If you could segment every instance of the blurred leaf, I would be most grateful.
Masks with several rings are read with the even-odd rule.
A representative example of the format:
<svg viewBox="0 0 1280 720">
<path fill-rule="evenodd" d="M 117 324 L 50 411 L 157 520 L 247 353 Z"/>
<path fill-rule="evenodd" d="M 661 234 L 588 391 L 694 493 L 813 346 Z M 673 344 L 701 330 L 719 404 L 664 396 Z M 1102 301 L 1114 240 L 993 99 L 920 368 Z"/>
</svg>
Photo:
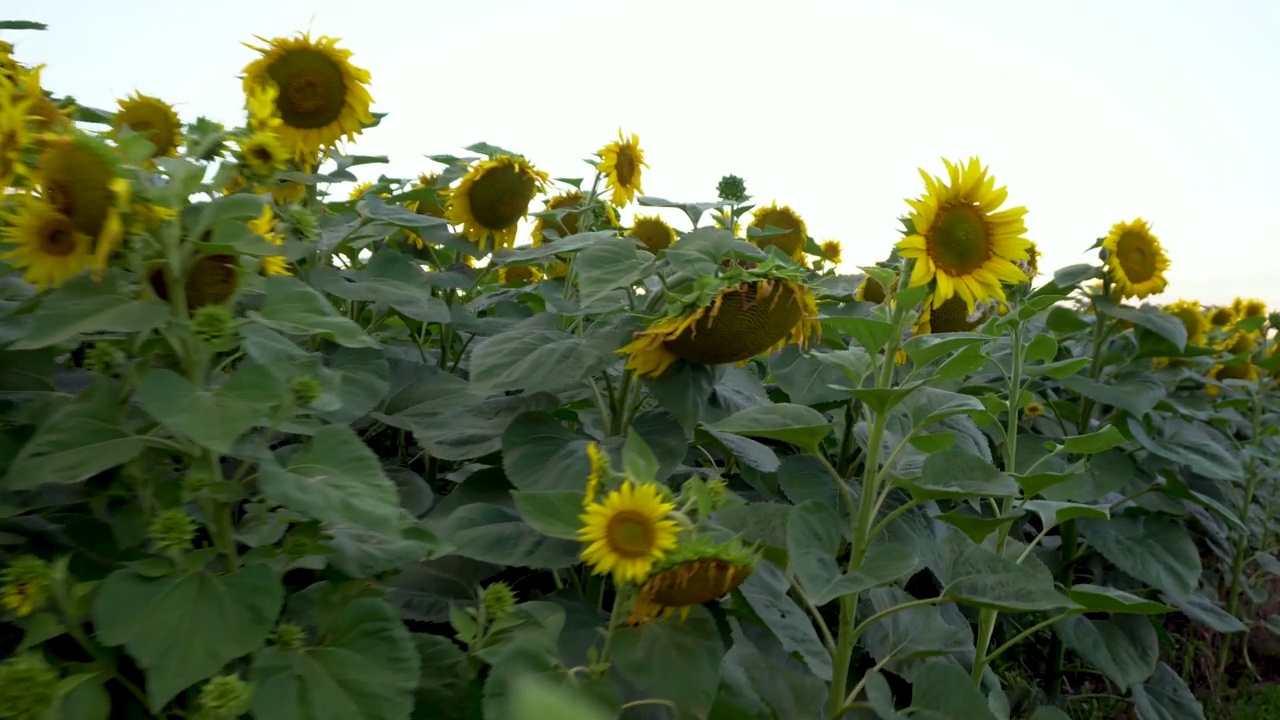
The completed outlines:
<svg viewBox="0 0 1280 720">
<path fill-rule="evenodd" d="M 1138 720 L 1205 720 L 1203 708 L 1179 675 L 1166 664 L 1162 662 L 1157 666 L 1155 673 L 1146 683 L 1133 687 L 1132 695 Z"/>
<path fill-rule="evenodd" d="M 1105 586 L 1086 584 L 1078 584 L 1071 587 L 1068 594 L 1071 599 L 1091 612 L 1146 614 L 1161 614 L 1173 611 L 1173 607 L 1151 600 L 1145 599 L 1121 590 Z"/>
<path fill-rule="evenodd" d="M 1079 655 L 1089 666 L 1102 672 L 1123 692 L 1147 679 L 1155 669 L 1159 653 L 1156 631 L 1148 619 L 1138 615 L 1118 614 L 1103 620 L 1093 620 L 1080 616 L 1064 618 L 1053 626 L 1053 630 L 1067 647 Z"/>
<path fill-rule="evenodd" d="M 429 287 L 412 285 L 391 279 L 372 277 L 358 271 L 343 271 L 327 265 L 313 268 L 310 278 L 311 283 L 318 289 L 346 300 L 385 303 L 408 317 L 421 322 L 447 324 L 451 322 L 450 312 L 444 301 L 432 295 Z"/>
<path fill-rule="evenodd" d="M 943 595 L 957 602 L 1008 612 L 1018 612 L 1071 607 L 1073 603 L 1056 589 L 1053 578 L 1042 566 L 1019 563 L 976 544 L 963 535 L 951 534 L 944 539 L 940 548 L 940 580 L 944 586 Z"/>
<path fill-rule="evenodd" d="M 1105 557 L 1126 573 L 1162 591 L 1172 598 L 1182 598 L 1194 591 L 1199 582 L 1201 574 L 1200 552 L 1184 526 L 1174 520 L 1159 516 L 1137 516 L 1121 515 L 1108 521 L 1080 520 L 1078 526 L 1084 538 Z"/>
<path fill-rule="evenodd" d="M 552 411 L 561 407 L 558 397 L 547 393 L 527 393 L 518 395 L 500 396 L 477 400 L 414 423 L 414 436 L 432 455 L 445 460 L 456 461 L 480 457 L 499 450 L 503 434 L 512 420 L 522 412 L 534 410 Z"/>
<path fill-rule="evenodd" d="M 136 300 L 136 295 L 110 281 L 97 283 L 88 275 L 81 275 L 44 295 L 37 309 L 29 317 L 30 324 L 21 337 L 9 346 L 12 350 L 36 349 L 60 344 L 86 333 L 129 333 L 145 331 L 159 326 L 170 314 L 169 304 L 154 298 Z"/>
<path fill-rule="evenodd" d="M 503 462 L 504 471 L 514 486 L 522 490 L 543 491 L 575 491 L 581 500 L 591 468 L 586 450 L 589 440 L 567 430 L 561 421 L 545 411 L 532 411 L 522 413 L 513 418 L 502 436 Z"/>
<path fill-rule="evenodd" d="M 720 677 L 720 666 L 725 650 L 713 619 L 707 609 L 695 606 L 683 624 L 651 622 L 637 628 L 625 627 L 615 630 L 613 660 L 618 673 L 648 696 L 669 699 L 676 707 L 676 718 L 704 718 L 714 700 Z M 661 658 L 679 658 L 679 662 L 654 662 Z"/>
<path fill-rule="evenodd" d="M 610 239 L 598 242 L 583 249 L 574 259 L 573 268 L 578 276 L 578 287 L 582 304 L 589 306 L 604 298 L 608 293 L 631 286 L 638 281 L 654 273 L 653 254 L 637 249 L 634 243 L 623 239 Z"/>
<path fill-rule="evenodd" d="M 1138 417 L 1143 416 L 1166 396 L 1166 387 L 1158 380 L 1145 373 L 1141 375 L 1123 375 L 1114 377 L 1104 384 L 1082 376 L 1072 376 L 1061 379 L 1061 383 L 1065 388 L 1103 404 L 1121 408 Z"/>
<path fill-rule="evenodd" d="M 472 387 L 478 392 L 494 392 L 506 390 L 544 391 L 553 392 L 584 386 L 589 377 L 616 363 L 618 356 L 604 350 L 583 336 L 574 335 L 553 327 L 539 327 L 556 321 L 556 315 L 549 313 L 535 316 L 511 329 L 483 341 L 472 352 L 470 362 Z"/>
<path fill-rule="evenodd" d="M 1013 497 L 1019 494 L 1020 488 L 1014 479 L 983 459 L 962 450 L 944 450 L 930 454 L 925 460 L 920 478 L 899 480 L 898 484 L 910 490 L 913 496 L 921 500 L 950 498 L 989 497 Z"/>
<path fill-rule="evenodd" d="M 264 279 L 266 301 L 260 311 L 249 310 L 247 316 L 261 324 L 285 334 L 302 336 L 321 335 L 347 347 L 378 347 L 378 343 L 369 337 L 360 326 L 351 320 L 338 314 L 332 305 L 318 292 L 296 278 L 284 276 L 269 276 Z"/>
<path fill-rule="evenodd" d="M 584 512 L 583 503 L 583 493 L 579 491 L 512 491 L 512 498 L 522 518 L 533 528 L 550 537 L 571 540 L 576 540 L 578 530 L 583 526 L 579 516 Z"/>
<path fill-rule="evenodd" d="M 925 664 L 917 674 L 913 685 L 912 708 L 917 711 L 924 711 L 932 714 L 926 715 L 916 712 L 912 717 L 928 717 L 932 720 L 998 720 L 989 708 L 986 699 L 974 684 L 967 673 L 956 664 L 940 662 Z"/>
<path fill-rule="evenodd" d="M 781 571 L 766 561 L 759 561 L 755 570 L 740 587 L 740 591 L 755 613 L 781 643 L 786 651 L 798 654 L 812 673 L 821 678 L 830 678 L 832 671 L 832 662 L 830 654 L 820 641 L 812 624 L 802 608 L 787 595 L 789 584 Z"/>
<path fill-rule="evenodd" d="M 163 368 L 154 368 L 144 375 L 138 387 L 139 402 L 148 413 L 167 428 L 194 441 L 201 446 L 224 455 L 231 454 L 235 440 L 250 429 L 269 408 L 256 404 L 251 400 L 279 386 L 263 366 L 250 366 L 237 372 L 231 381 L 217 391 L 199 390 L 181 375 Z"/>
<path fill-rule="evenodd" d="M 50 415 L 12 460 L 4 477 L 4 486 L 9 489 L 30 489 L 46 483 L 77 483 L 130 460 L 140 454 L 149 444 L 146 438 L 135 436 L 122 427 L 122 408 L 115 387 L 108 383 L 89 388 Z"/>
<path fill-rule="evenodd" d="M 1123 445 L 1127 441 L 1122 433 L 1112 425 L 1108 425 L 1097 431 L 1083 435 L 1068 436 L 1063 439 L 1062 444 L 1067 452 L 1077 454 L 1097 454 L 1109 449 Z"/>
</svg>

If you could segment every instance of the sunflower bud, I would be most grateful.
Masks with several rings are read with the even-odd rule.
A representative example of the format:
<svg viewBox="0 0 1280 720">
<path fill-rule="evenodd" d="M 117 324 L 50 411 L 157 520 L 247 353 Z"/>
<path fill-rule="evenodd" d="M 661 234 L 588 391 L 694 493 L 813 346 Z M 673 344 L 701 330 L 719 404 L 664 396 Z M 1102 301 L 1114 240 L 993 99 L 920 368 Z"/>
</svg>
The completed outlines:
<svg viewBox="0 0 1280 720">
<path fill-rule="evenodd" d="M 38 557 L 27 555 L 14 559 L 11 564 L 0 573 L 0 607 L 13 611 L 19 617 L 25 617 L 41 607 L 47 598 L 51 577 L 51 569 L 49 564 Z"/>
<path fill-rule="evenodd" d="M 293 383 L 291 389 L 294 401 L 298 406 L 307 407 L 318 398 L 322 389 L 319 380 L 312 376 L 308 375 L 296 379 Z"/>
<path fill-rule="evenodd" d="M 237 675 L 222 675 L 213 677 L 202 687 L 198 702 L 199 710 L 195 717 L 199 720 L 236 720 L 248 712 L 252 697 L 252 688 Z"/>
<path fill-rule="evenodd" d="M 192 327 L 195 334 L 203 340 L 210 343 L 215 343 L 226 338 L 232 331 L 234 319 L 230 309 L 223 305 L 207 305 L 197 309 L 192 318 Z"/>
<path fill-rule="evenodd" d="M 485 616 L 490 622 L 505 616 L 514 608 L 517 599 L 513 590 L 504 582 L 499 581 L 492 584 L 484 589 L 481 600 Z"/>
<path fill-rule="evenodd" d="M 281 213 L 285 222 L 296 232 L 299 237 L 309 240 L 314 239 L 318 234 L 318 220 L 314 212 L 305 206 L 294 204 L 285 207 Z"/>
<path fill-rule="evenodd" d="M 276 631 L 273 639 L 275 644 L 290 650 L 298 649 L 306 644 L 307 638 L 305 629 L 295 623 L 290 622 L 286 622 L 279 625 Z"/>
<path fill-rule="evenodd" d="M 740 203 L 745 202 L 748 198 L 744 180 L 736 175 L 729 174 L 721 178 L 717 186 L 717 190 L 719 198 L 724 201 L 730 203 Z"/>
<path fill-rule="evenodd" d="M 155 518 L 149 527 L 148 534 L 156 550 L 163 552 L 170 550 L 185 550 L 189 548 L 196 532 L 196 526 L 194 521 L 184 510 L 174 508 L 162 511 Z"/>
<path fill-rule="evenodd" d="M 4 698 L 0 717 L 18 720 L 35 720 L 43 718 L 55 699 L 60 674 L 40 656 L 31 653 L 10 658 L 0 663 L 0 697 Z"/>
<path fill-rule="evenodd" d="M 109 377 L 117 376 L 127 360 L 125 353 L 117 347 L 109 343 L 98 342 L 92 344 L 85 355 L 84 364 L 85 368 L 95 373 Z"/>
</svg>

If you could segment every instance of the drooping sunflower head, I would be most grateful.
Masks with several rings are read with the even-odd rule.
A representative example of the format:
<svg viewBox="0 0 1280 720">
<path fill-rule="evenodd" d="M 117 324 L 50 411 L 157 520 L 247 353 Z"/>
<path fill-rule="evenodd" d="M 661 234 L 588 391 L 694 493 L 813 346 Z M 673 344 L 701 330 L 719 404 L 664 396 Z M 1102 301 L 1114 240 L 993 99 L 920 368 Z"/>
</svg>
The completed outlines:
<svg viewBox="0 0 1280 720">
<path fill-rule="evenodd" d="M 1168 284 L 1164 274 L 1169 266 L 1169 261 L 1157 238 L 1152 234 L 1149 224 L 1140 217 L 1131 222 L 1117 222 L 1111 229 L 1102 246 L 1107 253 L 1105 263 L 1107 271 L 1123 297 L 1143 298 L 1163 291 Z"/>
<path fill-rule="evenodd" d="M 736 590 L 752 572 L 757 556 L 735 540 L 718 544 L 704 537 L 684 539 L 672 552 L 656 564 L 651 575 L 641 586 L 628 621 L 631 626 L 640 625 L 678 612 L 683 620 L 693 607 L 716 600 Z"/>
<path fill-rule="evenodd" d="M 873 277 L 868 275 L 855 292 L 855 300 L 861 302 L 866 302 L 878 304 L 882 304 L 886 301 L 888 294 L 882 284 Z M 897 292 L 897 278 L 895 278 L 890 287 L 889 292 Z"/>
<path fill-rule="evenodd" d="M 802 258 L 807 238 L 807 228 L 802 218 L 788 206 L 778 206 L 776 200 L 769 205 L 756 208 L 753 212 L 749 227 L 762 231 L 770 230 L 783 232 L 765 237 L 753 238 L 752 242 L 761 248 L 772 246 L 778 247 L 783 253 L 798 261 Z"/>
<path fill-rule="evenodd" d="M 660 319 L 636 334 L 634 340 L 617 351 L 630 355 L 626 366 L 644 378 L 661 376 L 678 359 L 705 365 L 743 363 L 756 356 L 778 350 L 790 342 L 804 348 L 820 333 L 816 301 L 808 287 L 801 283 L 777 279 L 757 279 L 727 288 L 718 293 L 708 305 L 687 309 L 682 314 Z"/>
<path fill-rule="evenodd" d="M 181 141 L 181 123 L 173 107 L 159 98 L 135 92 L 134 95 L 118 100 L 119 109 L 113 117 L 113 134 L 118 136 L 125 127 L 136 133 L 144 135 L 153 147 L 150 158 L 175 156 Z"/>
<path fill-rule="evenodd" d="M 1260 299 L 1252 298 L 1241 298 L 1237 297 L 1232 302 L 1231 307 L 1236 314 L 1238 319 L 1243 320 L 1255 318 L 1265 318 L 1267 315 L 1267 310 L 1266 303 Z"/>
<path fill-rule="evenodd" d="M 96 138 L 77 133 L 68 135 L 47 137 L 36 163 L 37 185 L 45 199 L 54 210 L 70 219 L 76 231 L 92 238 L 94 242 L 94 271 L 101 274 L 123 235 L 123 226 L 118 205 L 128 205 L 130 187 L 127 181 L 116 177 L 116 166 L 109 150 Z"/>
<path fill-rule="evenodd" d="M 830 239 L 820 243 L 820 248 L 825 258 L 832 263 L 838 265 L 841 260 L 841 256 L 842 248 L 841 244 L 838 240 Z"/>
<path fill-rule="evenodd" d="M 536 218 L 532 231 L 532 244 L 538 246 L 555 239 L 555 236 L 566 237 L 583 231 L 580 217 L 587 198 L 580 192 L 575 190 L 551 198 L 547 201 L 545 211 L 567 211 L 553 215 L 540 215 Z M 610 205 L 603 205 L 604 213 L 603 225 L 610 227 L 617 227 L 619 222 L 615 209 Z M 548 230 L 553 234 L 549 237 Z"/>
<path fill-rule="evenodd" d="M 530 202 L 545 186 L 549 179 L 547 173 L 535 169 L 525 158 L 509 155 L 498 155 L 492 158 L 472 165 L 450 197 L 446 218 L 450 223 L 461 226 L 463 235 L 481 247 L 508 248 L 514 245 L 518 223 L 527 215 Z M 493 240 L 491 245 L 488 239 L 492 234 Z"/>
<path fill-rule="evenodd" d="M 1209 309 L 1206 313 L 1205 317 L 1209 324 L 1216 328 L 1223 328 L 1231 325 L 1235 323 L 1237 319 L 1237 315 L 1234 309 L 1229 306 L 1217 306 Z"/>
<path fill-rule="evenodd" d="M 260 178 L 272 177 L 277 172 L 284 169 L 291 156 L 275 134 L 268 131 L 258 131 L 238 141 L 239 148 L 243 163 L 251 175 Z"/>
<path fill-rule="evenodd" d="M 1203 345 L 1206 339 L 1206 335 L 1209 329 L 1209 322 L 1202 313 L 1200 302 L 1193 300 L 1180 300 L 1163 307 L 1164 312 L 1175 316 L 1184 324 L 1187 334 L 1187 344 L 1192 345 Z"/>
<path fill-rule="evenodd" d="M 7 225 L 0 233 L 6 243 L 15 246 L 0 254 L 0 258 L 8 262 L 13 268 L 22 270 L 24 280 L 40 290 L 58 286 L 87 269 L 90 265 L 93 238 L 77 230 L 71 219 L 41 200 L 26 194 L 20 194 L 17 201 L 4 218 Z"/>
<path fill-rule="evenodd" d="M 972 331 L 981 325 L 997 311 L 997 301 L 985 301 L 977 303 L 971 312 L 962 296 L 954 295 L 936 307 L 927 302 L 914 328 L 915 335 L 966 332 Z"/>
<path fill-rule="evenodd" d="M 0 572 L 0 607 L 11 611 L 19 617 L 25 617 L 40 609 L 48 598 L 51 583 L 52 569 L 49 563 L 35 556 L 25 555 L 12 559 L 6 568 Z"/>
<path fill-rule="evenodd" d="M 294 37 L 269 39 L 258 37 L 266 47 L 246 46 L 262 55 L 244 68 L 243 85 L 246 97 L 252 98 L 275 85 L 275 113 L 281 121 L 275 129 L 285 147 L 297 156 L 311 157 L 335 147 L 340 140 L 353 138 L 374 121 L 370 109 L 372 99 L 367 88 L 370 81 L 369 72 L 350 63 L 352 52 L 337 47 L 338 39 L 322 36 L 313 40 L 307 32 Z"/>
<path fill-rule="evenodd" d="M 580 518 L 582 525 L 578 532 L 578 540 L 586 545 L 580 556 L 591 567 L 593 574 L 612 574 L 616 583 L 641 582 L 648 576 L 654 564 L 675 547 L 682 526 L 670 516 L 676 508 L 674 503 L 666 501 L 659 486 L 651 483 L 639 484 L 627 479 L 619 488 L 608 493 L 603 499 L 589 504 Z"/>
<path fill-rule="evenodd" d="M 1231 355 L 1237 355 L 1252 352 L 1256 346 L 1256 341 L 1253 333 L 1238 330 L 1234 330 L 1216 344 L 1216 348 L 1221 352 Z"/>
<path fill-rule="evenodd" d="M 617 207 L 623 207 L 632 201 L 636 193 L 643 192 L 641 185 L 642 168 L 648 166 L 644 159 L 644 154 L 639 145 L 638 135 L 633 133 L 628 140 L 624 135 L 619 128 L 619 139 L 604 146 L 597 154 L 601 159 L 596 168 L 605 176 L 607 184 L 611 191 L 610 202 Z"/>
<path fill-rule="evenodd" d="M 188 310 L 192 313 L 205 306 L 225 303 L 234 295 L 239 285 L 239 257 L 235 255 L 218 254 L 214 255 L 200 255 L 191 264 L 184 279 L 184 287 Z M 147 275 L 149 285 L 158 298 L 166 301 L 170 300 L 169 284 L 163 263 L 155 263 L 149 269 Z"/>
<path fill-rule="evenodd" d="M 995 188 L 995 180 L 975 156 L 965 165 L 943 160 L 948 172 L 948 178 L 931 176 L 920 170 L 927 190 L 920 198 L 906 200 L 913 211 L 910 216 L 912 232 L 896 245 L 902 257 L 915 260 L 909 286 L 916 287 L 932 282 L 937 284 L 932 298 L 935 308 L 956 294 L 963 298 L 971 311 L 977 302 L 988 299 L 1005 300 L 1002 283 L 1027 283 L 1029 276 L 1016 264 L 1021 261 L 1029 262 L 1031 241 L 1024 237 L 1026 208 L 1020 207 L 998 210 L 1007 198 L 1007 188 Z"/>
<path fill-rule="evenodd" d="M 1212 367 L 1209 373 L 1209 378 L 1218 382 L 1226 380 L 1237 380 L 1255 382 L 1259 379 L 1258 367 L 1250 362 L 1242 362 L 1230 364 L 1217 364 Z M 1217 397 L 1220 392 L 1220 387 L 1212 382 L 1205 385 L 1206 393 L 1211 397 Z"/>
<path fill-rule="evenodd" d="M 638 216 L 633 219 L 632 226 L 626 236 L 636 238 L 651 252 L 656 253 L 669 247 L 677 240 L 677 232 L 659 216 Z"/>
</svg>

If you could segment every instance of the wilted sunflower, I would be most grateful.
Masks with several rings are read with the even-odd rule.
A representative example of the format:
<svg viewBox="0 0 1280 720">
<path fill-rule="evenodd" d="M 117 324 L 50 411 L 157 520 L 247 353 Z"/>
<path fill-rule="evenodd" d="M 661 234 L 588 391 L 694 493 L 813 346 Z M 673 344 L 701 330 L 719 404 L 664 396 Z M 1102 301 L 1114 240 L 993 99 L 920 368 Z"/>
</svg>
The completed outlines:
<svg viewBox="0 0 1280 720">
<path fill-rule="evenodd" d="M 133 132 L 144 135 L 154 148 L 148 158 L 175 156 L 181 141 L 181 122 L 173 107 L 159 98 L 135 92 L 134 95 L 118 100 L 119 111 L 114 114 L 112 127 L 114 136 L 118 137 L 122 130 L 127 127 Z"/>
<path fill-rule="evenodd" d="M 582 232 L 580 222 L 580 214 L 585 204 L 586 198 L 582 193 L 575 190 L 549 199 L 546 204 L 545 211 L 570 210 L 557 216 L 540 216 L 536 218 L 531 234 L 533 245 L 538 246 L 548 241 L 547 234 L 548 229 L 562 238 Z M 604 225 L 611 227 L 618 227 L 618 218 L 615 210 L 610 205 L 604 205 Z"/>
<path fill-rule="evenodd" d="M 651 575 L 642 584 L 628 620 L 629 625 L 639 625 L 679 612 L 682 622 L 695 606 L 714 601 L 738 588 L 752 572 L 756 556 L 734 541 L 722 544 L 715 544 L 703 538 L 682 541 L 668 556 L 656 564 Z"/>
<path fill-rule="evenodd" d="M 1149 224 L 1140 217 L 1131 222 L 1117 222 L 1111 229 L 1102 246 L 1108 252 L 1105 264 L 1107 271 L 1123 297 L 1143 298 L 1163 291 L 1168 284 L 1163 272 L 1169 267 L 1169 261 L 1158 240 L 1151 232 Z"/>
<path fill-rule="evenodd" d="M 507 155 L 498 155 L 490 159 L 474 164 L 451 195 L 445 218 L 451 223 L 461 226 L 463 235 L 484 249 L 510 248 L 514 245 L 518 222 L 527 215 L 529 204 L 549 179 L 547 174 L 536 169 L 522 157 Z M 492 233 L 493 239 L 492 246 L 487 240 Z"/>
<path fill-rule="evenodd" d="M 245 165 L 251 174 L 257 177 L 264 178 L 271 177 L 277 172 L 284 169 L 289 158 L 289 154 L 275 134 L 268 131 L 260 131 L 238 141 L 239 150 Z"/>
<path fill-rule="evenodd" d="M 593 574 L 612 574 L 615 583 L 642 582 L 655 564 L 676 546 L 680 525 L 668 516 L 677 508 L 674 503 L 664 501 L 658 486 L 651 483 L 637 484 L 627 479 L 620 488 L 609 493 L 600 501 L 591 503 L 580 517 L 583 526 L 578 530 L 578 540 L 587 545 L 581 552 L 582 559 L 592 567 Z"/>
<path fill-rule="evenodd" d="M 322 36 L 313 41 L 308 33 L 299 33 L 296 37 L 267 39 L 257 36 L 267 47 L 246 46 L 262 55 L 244 69 L 243 88 L 248 98 L 273 84 L 279 90 L 274 102 L 281 124 L 274 128 L 285 147 L 297 156 L 311 157 L 323 150 L 331 149 L 342 139 L 352 139 L 374 120 L 369 108 L 372 100 L 367 88 L 370 81 L 370 72 L 349 63 L 352 52 L 336 46 L 338 39 Z"/>
<path fill-rule="evenodd" d="M 778 206 L 776 200 L 771 205 L 758 207 L 753 212 L 749 227 L 764 231 L 772 229 L 786 231 L 782 233 L 750 240 L 759 247 L 776 246 L 785 254 L 798 261 L 803 257 L 807 234 L 807 228 L 802 218 L 788 206 Z"/>
<path fill-rule="evenodd" d="M 657 377 L 663 374 L 677 359 L 707 365 L 745 362 L 758 355 L 774 351 L 791 342 L 805 348 L 813 337 L 820 333 L 815 299 L 807 286 L 787 280 L 767 278 L 749 281 L 722 290 L 707 305 L 684 310 L 682 314 L 661 319 L 635 335 L 635 339 L 617 352 L 631 355 L 626 366 L 641 376 Z"/>
<path fill-rule="evenodd" d="M 637 192 L 643 192 L 641 185 L 642 168 L 648 166 L 644 159 L 644 154 L 639 145 L 638 135 L 633 133 L 628 140 L 619 128 L 619 140 L 608 144 L 598 151 L 597 155 L 602 159 L 596 168 L 606 176 L 607 185 L 611 189 L 610 200 L 613 205 L 622 207 L 631 202 Z"/>
<path fill-rule="evenodd" d="M 996 310 L 996 304 L 986 301 L 976 304 L 971 312 L 964 299 L 958 295 L 954 295 L 936 307 L 927 302 L 915 325 L 914 335 L 969 332 L 983 324 Z"/>
<path fill-rule="evenodd" d="M 1016 263 L 1030 260 L 1031 241 L 1024 237 L 1026 208 L 1018 207 L 997 211 L 1007 198 L 1007 188 L 995 188 L 995 180 L 974 156 L 965 166 L 942 160 L 948 171 L 948 178 L 932 176 L 920 169 L 927 190 L 920 198 L 906 200 L 913 211 L 910 218 L 914 232 L 897 243 L 901 256 L 915 260 L 909 287 L 916 287 L 936 281 L 932 304 L 936 307 L 956 295 L 962 296 L 971 312 L 977 302 L 987 299 L 1005 300 L 1002 282 L 1023 283 L 1030 279 Z"/>
<path fill-rule="evenodd" d="M 1163 311 L 1178 318 L 1184 324 L 1187 334 L 1187 344 L 1200 346 L 1204 345 L 1209 328 L 1209 322 L 1202 313 L 1200 302 L 1193 300 L 1180 300 L 1163 307 Z"/>
<path fill-rule="evenodd" d="M 35 166 L 37 185 L 52 208 L 70 219 L 76 231 L 92 238 L 94 243 L 93 269 L 96 275 L 101 275 L 124 233 L 118 204 L 127 204 L 131 188 L 126 180 L 115 178 L 115 166 L 110 152 L 100 141 L 80 134 L 47 138 Z"/>
<path fill-rule="evenodd" d="M 6 243 L 17 246 L 0 255 L 0 259 L 7 260 L 12 267 L 23 270 L 23 279 L 41 290 L 51 287 L 57 287 L 84 271 L 89 266 L 93 239 L 78 231 L 71 220 L 42 201 L 30 195 L 18 195 L 17 207 L 5 215 L 6 227 L 0 231 Z"/>
<path fill-rule="evenodd" d="M 1206 312 L 1205 317 L 1209 324 L 1214 327 L 1226 327 L 1231 325 L 1236 322 L 1237 316 L 1235 311 L 1230 306 L 1219 306 L 1211 308 Z"/>
<path fill-rule="evenodd" d="M 838 265 L 841 260 L 842 246 L 838 240 L 831 239 L 821 242 L 820 248 L 825 258 L 832 263 Z"/>
<path fill-rule="evenodd" d="M 656 216 L 638 216 L 633 219 L 631 228 L 626 235 L 642 242 L 650 252 L 656 253 L 669 247 L 677 240 L 677 232 L 662 219 Z"/>
<path fill-rule="evenodd" d="M 1224 364 L 1215 364 L 1208 374 L 1212 380 L 1220 382 L 1224 380 L 1239 380 L 1256 382 L 1259 377 L 1257 366 L 1250 362 L 1242 362 L 1228 365 Z M 1210 383 L 1205 386 L 1207 394 L 1211 397 L 1217 397 L 1221 391 L 1217 385 Z"/>
</svg>

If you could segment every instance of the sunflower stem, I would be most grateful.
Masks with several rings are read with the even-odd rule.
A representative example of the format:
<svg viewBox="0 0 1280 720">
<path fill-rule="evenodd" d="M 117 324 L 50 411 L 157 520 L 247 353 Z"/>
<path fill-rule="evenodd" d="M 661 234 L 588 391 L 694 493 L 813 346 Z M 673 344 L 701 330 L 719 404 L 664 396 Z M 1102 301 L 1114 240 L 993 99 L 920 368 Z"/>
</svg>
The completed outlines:
<svg viewBox="0 0 1280 720">
<path fill-rule="evenodd" d="M 1256 466 L 1256 453 L 1249 453 L 1248 474 L 1243 501 L 1239 509 L 1238 519 L 1246 529 L 1238 538 L 1232 564 L 1228 590 L 1227 613 L 1236 618 L 1239 609 L 1242 587 L 1242 574 L 1250 544 L 1248 522 L 1257 489 L 1262 477 Z M 1260 443 L 1261 433 L 1262 393 L 1266 375 L 1259 372 L 1258 385 L 1258 392 L 1251 393 L 1251 428 L 1250 443 L 1257 449 Z M 1224 674 L 1231 656 L 1233 635 L 1226 635 L 1223 639 L 1217 661 L 1217 668 L 1220 676 Z M 1265 358 L 1265 336 L 1263 337 L 1263 355 Z"/>
<path fill-rule="evenodd" d="M 614 636 L 627 600 L 627 585 L 615 586 L 615 593 L 605 637 L 605 642 L 598 660 L 600 666 L 607 666 L 609 660 L 612 642 Z"/>
</svg>

